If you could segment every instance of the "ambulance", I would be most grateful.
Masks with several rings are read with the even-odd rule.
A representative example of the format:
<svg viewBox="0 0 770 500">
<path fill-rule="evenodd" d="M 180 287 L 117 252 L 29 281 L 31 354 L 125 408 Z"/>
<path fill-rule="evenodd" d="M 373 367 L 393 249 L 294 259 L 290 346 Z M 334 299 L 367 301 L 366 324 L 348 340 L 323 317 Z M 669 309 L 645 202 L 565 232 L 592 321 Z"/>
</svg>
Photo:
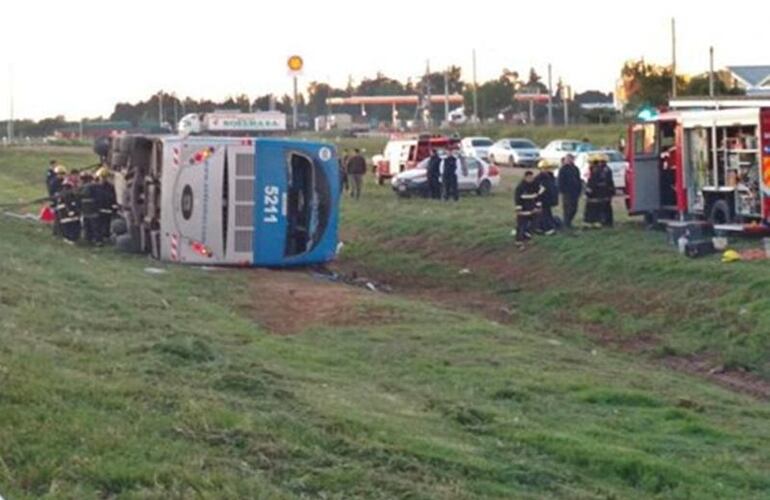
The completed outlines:
<svg viewBox="0 0 770 500">
<path fill-rule="evenodd" d="M 160 260 L 189 264 L 283 267 L 327 262 L 334 258 L 337 244 L 340 185 L 337 155 L 334 147 L 323 143 L 283 139 L 190 136 L 125 136 L 114 138 L 109 156 L 119 208 L 120 222 L 113 225 L 117 245 L 122 249 L 149 254 Z"/>
<path fill-rule="evenodd" d="M 758 107 L 664 112 L 629 126 L 627 146 L 629 165 L 626 178 L 628 195 L 627 202 L 630 214 L 642 214 L 651 220 L 671 219 L 682 220 L 704 219 L 720 229 L 741 230 L 770 224 L 770 108 Z"/>
</svg>

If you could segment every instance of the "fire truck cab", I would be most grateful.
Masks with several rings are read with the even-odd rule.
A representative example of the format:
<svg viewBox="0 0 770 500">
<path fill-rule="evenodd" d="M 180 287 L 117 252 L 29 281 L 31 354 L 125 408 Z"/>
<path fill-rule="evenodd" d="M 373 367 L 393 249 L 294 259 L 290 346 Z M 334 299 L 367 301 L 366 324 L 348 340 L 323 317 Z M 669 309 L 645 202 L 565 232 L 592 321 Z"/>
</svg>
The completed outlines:
<svg viewBox="0 0 770 500">
<path fill-rule="evenodd" d="M 404 171 L 414 168 L 423 160 L 429 156 L 432 149 L 458 149 L 461 139 L 442 135 L 431 135 L 426 134 L 415 137 L 392 136 L 382 155 L 375 165 L 375 174 L 379 184 L 384 184 L 385 180 L 391 178 Z"/>
<path fill-rule="evenodd" d="M 754 108 L 665 112 L 651 119 L 632 124 L 629 128 L 627 146 L 629 165 L 627 172 L 628 209 L 631 215 L 644 215 L 651 221 L 670 219 L 688 220 L 704 219 L 714 225 L 739 229 L 750 223 L 770 224 L 770 108 Z"/>
</svg>

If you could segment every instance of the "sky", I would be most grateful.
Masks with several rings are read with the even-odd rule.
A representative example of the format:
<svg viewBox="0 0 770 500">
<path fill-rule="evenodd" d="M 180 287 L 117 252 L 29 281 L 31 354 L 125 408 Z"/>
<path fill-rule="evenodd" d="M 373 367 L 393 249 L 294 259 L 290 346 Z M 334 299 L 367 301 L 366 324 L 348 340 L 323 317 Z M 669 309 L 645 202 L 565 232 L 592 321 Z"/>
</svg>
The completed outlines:
<svg viewBox="0 0 770 500">
<path fill-rule="evenodd" d="M 629 2 L 551 0 L 547 2 L 392 0 L 358 2 L 298 0 L 286 1 L 215 1 L 144 0 L 97 2 L 82 0 L 4 0 L 0 20 L 0 119 L 8 118 L 12 93 L 15 117 L 37 119 L 61 114 L 72 120 L 110 114 L 116 102 L 142 100 L 161 89 L 182 96 L 217 99 L 244 93 L 253 98 L 268 93 L 291 93 L 292 85 L 286 67 L 287 56 L 297 53 L 306 61 L 299 88 L 314 80 L 344 87 L 351 76 L 356 82 L 379 71 L 397 79 L 420 78 L 429 59 L 432 71 L 459 64 L 466 81 L 472 81 L 472 50 L 476 49 L 478 82 L 498 77 L 505 67 L 526 75 L 532 66 L 544 77 L 551 62 L 554 82 L 560 77 L 578 92 L 594 89 L 612 91 L 624 61 L 633 58 L 669 65 L 671 57 L 670 20 L 676 17 L 678 70 L 685 73 L 699 73 L 708 70 L 708 47 L 715 46 L 715 65 L 770 64 L 766 41 L 770 0 L 743 0 L 738 8 L 681 0 Z"/>
</svg>

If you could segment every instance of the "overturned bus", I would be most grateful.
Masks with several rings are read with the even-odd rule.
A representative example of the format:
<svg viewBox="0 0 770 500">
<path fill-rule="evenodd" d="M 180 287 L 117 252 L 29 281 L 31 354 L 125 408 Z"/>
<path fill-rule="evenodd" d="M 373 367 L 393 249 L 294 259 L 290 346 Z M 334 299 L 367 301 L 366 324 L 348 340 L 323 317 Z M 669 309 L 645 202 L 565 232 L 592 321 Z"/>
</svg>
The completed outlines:
<svg viewBox="0 0 770 500">
<path fill-rule="evenodd" d="M 124 136 L 113 138 L 108 158 L 113 173 L 120 217 L 112 224 L 117 246 L 130 251 L 150 254 L 157 259 L 179 263 L 279 267 L 327 262 L 334 257 L 337 245 L 338 213 L 340 190 L 338 165 L 335 149 L 327 144 L 293 140 L 219 137 Z"/>
</svg>

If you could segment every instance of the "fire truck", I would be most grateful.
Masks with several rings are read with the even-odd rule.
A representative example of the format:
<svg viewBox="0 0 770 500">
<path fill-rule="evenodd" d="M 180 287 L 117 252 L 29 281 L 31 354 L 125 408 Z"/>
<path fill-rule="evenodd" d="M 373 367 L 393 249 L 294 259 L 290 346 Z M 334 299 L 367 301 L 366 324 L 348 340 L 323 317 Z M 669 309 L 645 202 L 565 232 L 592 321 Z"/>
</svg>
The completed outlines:
<svg viewBox="0 0 770 500">
<path fill-rule="evenodd" d="M 460 138 L 441 135 L 432 135 L 424 134 L 417 137 L 396 135 L 392 136 L 385 148 L 383 154 L 375 159 L 375 174 L 379 184 L 384 184 L 385 180 L 391 178 L 399 173 L 413 168 L 419 163 L 430 155 L 432 149 L 458 149 L 460 144 Z"/>
<path fill-rule="evenodd" d="M 627 146 L 629 165 L 627 172 L 628 209 L 631 215 L 645 215 L 650 221 L 675 220 L 705 220 L 721 230 L 739 230 L 770 225 L 770 108 L 759 107 L 665 112 L 629 126 Z"/>
</svg>

